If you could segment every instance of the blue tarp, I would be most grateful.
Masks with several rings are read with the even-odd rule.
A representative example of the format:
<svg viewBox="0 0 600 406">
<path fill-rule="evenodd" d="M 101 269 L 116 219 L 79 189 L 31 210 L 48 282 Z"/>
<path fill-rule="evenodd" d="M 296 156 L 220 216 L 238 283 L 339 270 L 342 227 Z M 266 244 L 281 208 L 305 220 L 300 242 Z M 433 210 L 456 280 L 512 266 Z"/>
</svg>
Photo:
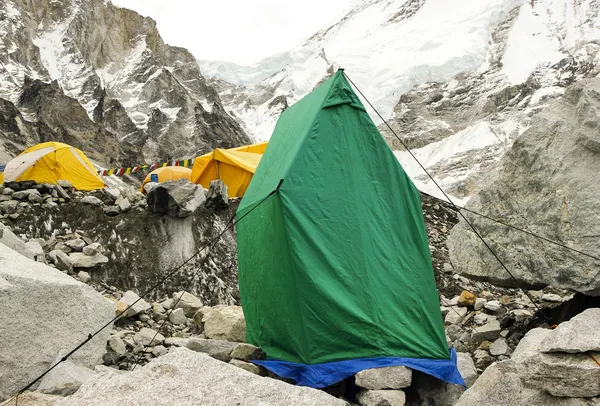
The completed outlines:
<svg viewBox="0 0 600 406">
<path fill-rule="evenodd" d="M 5 165 L 0 164 L 0 172 L 3 172 L 5 168 Z"/>
<path fill-rule="evenodd" d="M 451 360 L 431 359 L 401 358 L 393 357 L 373 358 L 346 360 L 334 362 L 310 365 L 272 360 L 251 362 L 262 366 L 281 377 L 294 380 L 298 385 L 316 388 L 323 388 L 337 383 L 363 370 L 380 367 L 403 366 L 428 374 L 446 382 L 466 386 L 457 368 L 457 357 L 455 349 L 450 349 Z"/>
</svg>

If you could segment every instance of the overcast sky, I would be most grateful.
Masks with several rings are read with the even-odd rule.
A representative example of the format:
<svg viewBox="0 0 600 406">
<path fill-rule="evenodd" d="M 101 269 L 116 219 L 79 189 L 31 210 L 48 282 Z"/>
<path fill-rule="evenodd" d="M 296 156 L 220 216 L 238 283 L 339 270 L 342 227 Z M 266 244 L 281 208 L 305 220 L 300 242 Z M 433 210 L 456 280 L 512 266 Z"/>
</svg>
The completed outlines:
<svg viewBox="0 0 600 406">
<path fill-rule="evenodd" d="M 314 33 L 341 16 L 352 4 L 353 0 L 306 0 L 289 2 L 285 0 L 111 0 L 115 5 L 130 8 L 157 21 L 159 31 L 162 37 L 168 44 L 185 47 L 199 59 L 222 60 L 244 64 L 250 64 L 262 58 L 294 47 Z"/>
</svg>

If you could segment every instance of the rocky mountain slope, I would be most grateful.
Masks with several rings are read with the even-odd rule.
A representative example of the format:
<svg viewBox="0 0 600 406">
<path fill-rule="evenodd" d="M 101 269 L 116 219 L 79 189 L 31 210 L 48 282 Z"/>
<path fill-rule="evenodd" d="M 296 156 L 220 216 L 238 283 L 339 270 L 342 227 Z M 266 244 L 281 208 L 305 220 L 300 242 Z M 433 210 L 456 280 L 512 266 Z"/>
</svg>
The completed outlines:
<svg viewBox="0 0 600 406">
<path fill-rule="evenodd" d="M 478 189 L 491 181 L 490 174 L 516 137 L 530 126 L 530 116 L 563 93 L 566 86 L 582 78 L 596 76 L 600 33 L 599 5 L 593 0 L 573 2 L 566 0 L 477 0 L 357 0 L 352 9 L 336 23 L 317 33 L 296 49 L 264 59 L 249 68 L 221 62 L 201 61 L 201 69 L 219 92 L 227 110 L 241 120 L 249 134 L 259 139 L 268 139 L 282 109 L 298 100 L 338 67 L 342 67 L 399 135 L 406 140 L 418 157 L 458 202 L 464 202 Z M 394 148 L 400 150 L 397 156 L 421 190 L 440 196 L 438 190 L 387 129 L 380 126 Z M 372 117 L 380 124 L 379 118 L 371 111 Z"/>
<path fill-rule="evenodd" d="M 129 10 L 116 7 L 102 0 L 29 1 L 21 0 L 0 0 L 0 161 L 4 162 L 28 145 L 50 139 L 68 142 L 80 148 L 101 164 L 124 164 L 149 160 L 190 157 L 218 146 L 231 147 L 249 142 L 249 138 L 235 120 L 226 113 L 216 92 L 204 79 L 195 60 L 187 50 L 167 45 L 161 39 L 154 21 Z"/>
<path fill-rule="evenodd" d="M 600 231 L 600 222 L 597 214 L 599 186 L 595 174 L 600 163 L 600 138 L 598 131 L 600 104 L 600 78 L 594 78 L 569 87 L 563 97 L 534 118 L 531 126 L 513 145 L 502 161 L 502 172 L 494 183 L 480 191 L 469 203 L 469 208 L 578 250 L 590 254 L 591 258 L 554 245 L 466 212 L 468 219 L 486 236 L 488 241 L 515 274 L 516 282 L 505 272 L 463 221 L 453 229 L 449 242 L 452 261 L 457 271 L 470 277 L 490 281 L 498 285 L 534 287 L 549 285 L 600 297 L 600 267 L 596 258 L 600 257 L 597 241 Z"/>
</svg>

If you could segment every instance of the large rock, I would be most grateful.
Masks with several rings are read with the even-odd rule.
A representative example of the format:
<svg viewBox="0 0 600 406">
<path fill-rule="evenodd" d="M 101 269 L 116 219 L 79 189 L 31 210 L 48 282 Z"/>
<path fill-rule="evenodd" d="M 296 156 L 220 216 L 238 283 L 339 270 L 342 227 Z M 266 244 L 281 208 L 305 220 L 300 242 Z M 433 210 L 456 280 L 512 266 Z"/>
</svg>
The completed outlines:
<svg viewBox="0 0 600 406">
<path fill-rule="evenodd" d="M 579 354 L 565 353 L 553 353 L 545 354 L 540 352 L 540 345 L 554 335 L 554 331 L 537 328 L 529 331 L 521 341 L 511 359 L 516 369 L 528 386 L 544 391 L 552 395 L 562 397 L 591 397 L 600 396 L 600 366 L 591 358 L 590 354 L 600 360 L 600 353 Z"/>
<path fill-rule="evenodd" d="M 228 363 L 232 358 L 231 354 L 235 348 L 236 343 L 220 340 L 204 339 L 193 337 L 186 342 L 185 346 L 192 351 L 204 353 L 214 358 Z"/>
<path fill-rule="evenodd" d="M 76 392 L 80 386 L 96 374 L 91 369 L 78 365 L 68 359 L 61 363 L 46 375 L 41 381 L 37 391 L 47 394 L 66 396 L 70 395 Z M 61 354 L 52 364 L 56 364 L 64 354 Z"/>
<path fill-rule="evenodd" d="M 179 308 L 183 309 L 184 313 L 187 317 L 193 317 L 197 310 L 203 307 L 202 301 L 197 297 L 187 292 L 180 291 L 173 294 L 172 304 L 175 304 L 175 309 Z"/>
<path fill-rule="evenodd" d="M 42 373 L 49 367 L 61 350 L 70 351 L 94 332 L 111 320 L 114 314 L 112 303 L 88 286 L 55 269 L 28 259 L 0 244 L 0 327 L 0 342 L 2 346 L 0 353 L 0 400 L 5 399 L 20 389 Z M 70 357 L 74 362 L 90 368 L 101 362 L 109 332 L 108 327 Z"/>
<path fill-rule="evenodd" d="M 600 352 L 600 308 L 590 308 L 572 319 L 561 324 L 541 343 L 540 350 L 547 353 L 551 352 L 582 353 L 591 351 Z"/>
<path fill-rule="evenodd" d="M 74 268 L 92 268 L 108 263 L 109 259 L 105 256 L 101 254 L 90 256 L 80 252 L 69 254 L 69 257 L 72 262 Z"/>
<path fill-rule="evenodd" d="M 214 180 L 210 182 L 208 193 L 207 191 L 205 206 L 209 208 L 217 209 L 222 209 L 228 207 L 228 188 L 222 180 Z"/>
<path fill-rule="evenodd" d="M 139 344 L 146 346 L 153 346 L 161 344 L 164 342 L 165 338 L 163 335 L 152 329 L 144 327 L 138 332 L 134 335 L 134 340 Z"/>
<path fill-rule="evenodd" d="M 400 390 L 363 390 L 357 394 L 357 400 L 360 406 L 404 406 L 406 403 L 406 396 L 404 392 Z"/>
<path fill-rule="evenodd" d="M 73 269 L 73 262 L 66 253 L 60 250 L 54 250 L 49 252 L 48 256 L 50 259 L 56 266 L 59 269 L 66 272 L 71 272 Z"/>
<path fill-rule="evenodd" d="M 50 395 L 37 392 L 26 392 L 18 397 L 18 402 L 16 398 L 12 398 L 5 402 L 0 404 L 0 406 L 55 406 L 63 398 L 56 395 Z"/>
<path fill-rule="evenodd" d="M 544 354 L 540 352 L 540 344 L 551 335 L 554 331 L 538 328 L 529 331 L 519 343 L 511 359 L 494 364 L 487 368 L 474 384 L 460 399 L 456 406 L 488 405 L 493 406 L 507 405 L 524 406 L 540 406 L 544 405 L 555 406 L 589 406 L 599 404 L 598 399 L 581 399 L 600 395 L 600 367 L 586 354 L 572 354 L 560 353 Z"/>
<path fill-rule="evenodd" d="M 246 326 L 243 312 L 241 306 L 224 306 L 215 308 L 204 316 L 203 320 L 204 324 L 204 333 L 208 338 L 238 342 L 246 342 Z"/>
<path fill-rule="evenodd" d="M 400 366 L 395 367 L 386 367 L 369 369 L 358 372 L 355 376 L 357 385 L 363 388 L 376 390 L 385 389 L 401 389 L 410 386 L 412 378 L 412 370 L 406 367 Z"/>
<path fill-rule="evenodd" d="M 186 217 L 191 214 L 206 201 L 206 197 L 204 189 L 199 185 L 194 184 L 185 179 L 170 180 L 160 184 L 148 192 L 147 199 L 148 209 L 156 213 L 167 214 L 176 217 Z"/>
<path fill-rule="evenodd" d="M 188 406 L 204 405 L 219 406 L 283 405 L 290 406 L 308 405 L 312 406 L 339 405 L 348 405 L 345 401 L 333 397 L 322 391 L 309 388 L 290 385 L 278 380 L 263 378 L 229 364 L 215 360 L 207 355 L 194 352 L 184 348 L 174 348 L 167 354 L 154 360 L 147 365 L 126 374 L 106 374 L 98 375 L 82 386 L 78 392 L 62 401 L 59 406 L 142 405 L 165 406 L 169 405 Z"/>
<path fill-rule="evenodd" d="M 35 259 L 34 252 L 19 238 L 10 230 L 4 226 L 0 222 L 0 243 L 9 248 L 30 259 Z"/>
<path fill-rule="evenodd" d="M 600 246 L 592 236 L 600 235 L 600 218 L 596 209 L 600 203 L 600 184 L 596 176 L 600 163 L 600 77 L 578 83 L 568 88 L 562 98 L 534 118 L 526 131 L 515 142 L 503 159 L 502 171 L 494 182 L 469 200 L 467 208 L 538 234 L 550 239 L 595 256 L 600 256 Z M 464 214 L 509 268 L 517 281 L 508 274 L 463 221 L 452 229 L 448 242 L 452 264 L 458 272 L 471 278 L 511 287 L 539 288 L 548 285 L 593 295 L 600 295 L 600 280 L 598 276 L 596 260 L 556 246 L 465 211 Z"/>
<path fill-rule="evenodd" d="M 146 311 L 150 309 L 151 305 L 147 303 L 144 299 L 140 299 L 140 298 L 134 291 L 128 291 L 123 294 L 119 302 L 125 305 L 124 308 L 131 306 L 127 311 L 126 316 L 128 317 L 132 317 L 138 314 Z"/>
</svg>

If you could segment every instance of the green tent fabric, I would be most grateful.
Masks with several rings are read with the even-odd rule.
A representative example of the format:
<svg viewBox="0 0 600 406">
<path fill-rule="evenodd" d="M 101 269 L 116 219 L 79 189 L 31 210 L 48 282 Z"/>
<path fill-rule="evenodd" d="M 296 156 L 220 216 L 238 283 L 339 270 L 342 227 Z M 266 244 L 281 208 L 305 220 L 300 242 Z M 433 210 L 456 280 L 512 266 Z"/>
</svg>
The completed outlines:
<svg viewBox="0 0 600 406">
<path fill-rule="evenodd" d="M 449 359 L 421 206 L 419 193 L 400 165 L 340 70 L 311 93 L 282 113 L 265 153 L 237 211 L 237 230 L 240 294 L 247 327 L 247 341 L 262 348 L 270 359 L 310 364 L 371 357 L 403 357 Z"/>
</svg>

